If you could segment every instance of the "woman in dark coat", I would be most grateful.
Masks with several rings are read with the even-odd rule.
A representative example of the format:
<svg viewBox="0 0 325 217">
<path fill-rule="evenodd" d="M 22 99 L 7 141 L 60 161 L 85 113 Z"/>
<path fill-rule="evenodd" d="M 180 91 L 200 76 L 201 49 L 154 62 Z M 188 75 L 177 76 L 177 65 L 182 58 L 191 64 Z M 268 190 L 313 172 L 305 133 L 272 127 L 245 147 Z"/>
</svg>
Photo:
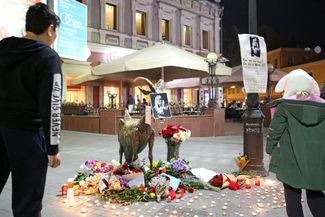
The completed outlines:
<svg viewBox="0 0 325 217">
<path fill-rule="evenodd" d="M 285 92 L 285 98 L 273 102 L 272 106 L 276 108 L 274 119 L 270 122 L 269 133 L 267 140 L 266 152 L 271 156 L 270 171 L 276 173 L 277 178 L 284 184 L 285 197 L 287 213 L 289 217 L 303 217 L 303 213 L 301 203 L 301 189 L 306 189 L 307 199 L 308 204 L 313 216 L 321 217 L 325 215 L 325 196 L 323 192 L 325 189 L 325 101 L 319 97 L 319 88 L 315 86 L 315 82 L 307 73 L 302 70 L 295 70 L 289 74 L 284 78 L 285 82 L 284 89 L 280 87 L 280 91 L 290 88 L 296 94 L 292 95 Z M 292 84 L 298 88 L 297 91 L 292 89 Z M 306 88 L 306 84 L 312 86 Z M 299 77 L 298 82 L 294 80 Z M 303 79 L 304 76 L 309 76 Z"/>
</svg>

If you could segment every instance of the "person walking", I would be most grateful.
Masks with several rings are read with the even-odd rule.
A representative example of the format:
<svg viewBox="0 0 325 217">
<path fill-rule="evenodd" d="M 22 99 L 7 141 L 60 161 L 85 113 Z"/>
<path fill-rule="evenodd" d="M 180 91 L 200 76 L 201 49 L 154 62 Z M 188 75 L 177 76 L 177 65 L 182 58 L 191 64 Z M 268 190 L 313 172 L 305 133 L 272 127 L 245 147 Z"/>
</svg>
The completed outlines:
<svg viewBox="0 0 325 217">
<path fill-rule="evenodd" d="M 275 101 L 270 105 L 276 108 L 274 116 L 269 128 L 269 134 L 267 140 L 266 151 L 270 156 L 270 171 L 276 173 L 277 179 L 283 182 L 286 205 L 286 210 L 289 217 L 304 217 L 301 202 L 302 189 L 306 189 L 307 201 L 309 207 L 314 217 L 320 217 L 325 215 L 325 196 L 323 191 L 325 190 L 325 123 L 325 101 L 319 97 L 319 88 L 316 81 L 303 70 L 298 69 L 293 71 L 280 80 L 276 88 L 276 92 L 281 92 L 284 90 L 284 98 Z"/>
<path fill-rule="evenodd" d="M 60 23 L 59 17 L 49 9 L 47 5 L 42 3 L 30 6 L 26 14 L 26 34 L 23 38 L 13 37 L 6 38 L 0 41 L 0 165 L 0 195 L 11 172 L 12 182 L 12 208 L 14 217 L 37 217 L 41 216 L 42 203 L 48 166 L 55 168 L 61 164 L 61 159 L 58 148 L 60 141 L 61 120 L 60 118 L 62 82 L 61 61 L 59 56 L 51 47 L 56 38 L 58 27 Z"/>
</svg>

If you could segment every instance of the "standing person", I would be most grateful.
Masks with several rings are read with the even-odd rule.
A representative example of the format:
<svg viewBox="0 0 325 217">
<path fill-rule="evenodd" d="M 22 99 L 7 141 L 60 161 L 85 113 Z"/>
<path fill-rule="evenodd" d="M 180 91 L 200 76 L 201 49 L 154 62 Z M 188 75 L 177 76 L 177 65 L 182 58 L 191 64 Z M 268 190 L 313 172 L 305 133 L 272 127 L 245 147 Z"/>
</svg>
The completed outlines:
<svg viewBox="0 0 325 217">
<path fill-rule="evenodd" d="M 0 194 L 5 185 L 10 173 L 12 178 L 12 209 L 15 217 L 41 217 L 42 201 L 46 179 L 47 167 L 57 168 L 61 162 L 61 158 L 58 152 L 58 146 L 60 142 L 60 137 L 61 119 L 60 121 L 62 75 L 60 57 L 51 47 L 57 35 L 57 28 L 60 22 L 59 18 L 42 2 L 29 7 L 26 16 L 26 35 L 22 38 L 12 37 L 0 40 L 0 165 Z"/>
<path fill-rule="evenodd" d="M 133 113 L 135 104 L 135 100 L 133 96 L 130 94 L 128 98 L 128 107 L 129 113 Z"/>
<path fill-rule="evenodd" d="M 281 79 L 275 88 L 278 93 L 284 91 L 284 98 L 273 102 L 272 106 L 276 106 L 275 114 L 269 128 L 269 134 L 267 140 L 266 152 L 270 155 L 270 171 L 276 173 L 277 178 L 283 183 L 286 203 L 286 210 L 289 217 L 303 217 L 303 212 L 301 202 L 301 197 L 302 189 L 306 189 L 307 201 L 309 207 L 314 217 L 319 217 L 324 216 L 325 210 L 325 196 L 323 192 L 325 189 L 325 122 L 325 101 L 319 97 L 319 88 L 316 81 L 303 70 L 299 69 L 293 71 Z"/>
</svg>

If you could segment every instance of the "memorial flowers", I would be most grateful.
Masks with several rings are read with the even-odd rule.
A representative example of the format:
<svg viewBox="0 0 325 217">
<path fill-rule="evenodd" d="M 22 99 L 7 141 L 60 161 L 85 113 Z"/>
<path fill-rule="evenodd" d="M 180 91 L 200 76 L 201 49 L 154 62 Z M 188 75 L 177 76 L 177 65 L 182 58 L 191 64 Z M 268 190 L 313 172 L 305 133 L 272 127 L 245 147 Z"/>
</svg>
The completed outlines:
<svg viewBox="0 0 325 217">
<path fill-rule="evenodd" d="M 191 135 L 191 131 L 182 126 L 178 126 L 169 125 L 159 132 L 159 134 L 164 138 L 167 145 L 167 159 L 168 163 L 171 159 L 178 159 L 179 157 L 179 148 L 181 143 L 189 139 Z"/>
<path fill-rule="evenodd" d="M 189 139 L 191 135 L 191 131 L 184 127 L 179 125 L 180 126 L 167 125 L 164 129 L 159 132 L 165 140 L 168 145 L 178 145 L 185 141 Z"/>
<path fill-rule="evenodd" d="M 248 164 L 250 161 L 248 157 L 249 156 L 244 155 L 240 155 L 236 157 L 235 158 L 235 162 L 239 169 L 239 170 L 243 170 Z"/>
</svg>

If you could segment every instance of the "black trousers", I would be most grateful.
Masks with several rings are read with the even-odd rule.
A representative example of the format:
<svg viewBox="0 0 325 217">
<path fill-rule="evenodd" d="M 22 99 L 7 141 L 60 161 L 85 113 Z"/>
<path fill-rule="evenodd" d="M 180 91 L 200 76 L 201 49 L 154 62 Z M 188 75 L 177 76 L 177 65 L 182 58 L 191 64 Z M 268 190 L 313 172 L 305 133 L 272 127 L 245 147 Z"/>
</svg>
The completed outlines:
<svg viewBox="0 0 325 217">
<path fill-rule="evenodd" d="M 301 197 L 302 191 L 303 190 L 294 188 L 284 183 L 284 189 L 287 215 L 290 217 L 303 217 L 303 211 L 301 203 Z M 310 209 L 314 217 L 324 217 L 325 215 L 325 194 L 321 191 L 306 190 L 307 202 Z"/>
<path fill-rule="evenodd" d="M 0 195 L 6 183 L 10 173 L 12 177 L 12 206 L 14 217 L 41 217 L 42 201 L 44 191 L 48 162 L 44 137 L 44 132 L 40 129 L 31 130 L 13 129 L 1 127 L 0 128 Z"/>
</svg>

